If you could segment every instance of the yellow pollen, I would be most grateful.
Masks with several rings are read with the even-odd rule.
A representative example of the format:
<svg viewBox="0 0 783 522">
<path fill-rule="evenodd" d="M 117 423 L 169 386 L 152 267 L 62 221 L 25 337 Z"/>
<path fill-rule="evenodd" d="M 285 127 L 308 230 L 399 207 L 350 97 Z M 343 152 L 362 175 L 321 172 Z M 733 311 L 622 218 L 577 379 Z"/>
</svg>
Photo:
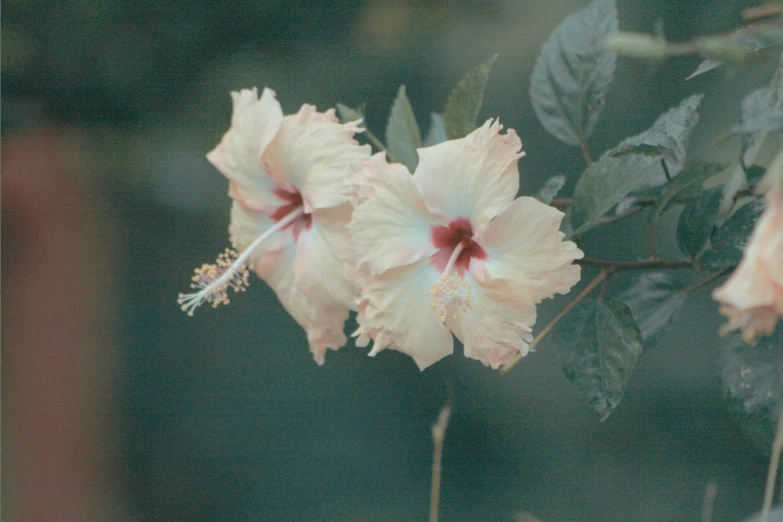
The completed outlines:
<svg viewBox="0 0 783 522">
<path fill-rule="evenodd" d="M 216 264 L 205 264 L 196 269 L 190 287 L 199 291 L 189 294 L 180 294 L 177 302 L 181 305 L 181 309 L 192 316 L 196 308 L 206 301 L 214 308 L 221 304 L 229 304 L 228 289 L 232 288 L 235 292 L 245 291 L 248 284 L 249 272 L 244 264 L 232 269 L 232 265 L 237 259 L 237 252 L 231 249 L 227 249 L 217 257 Z"/>
<path fill-rule="evenodd" d="M 456 319 L 459 311 L 466 313 L 471 307 L 471 286 L 459 276 L 447 273 L 443 275 L 438 283 L 433 284 L 425 295 L 431 295 L 433 298 L 430 306 L 438 315 L 444 321 L 449 313 Z"/>
</svg>

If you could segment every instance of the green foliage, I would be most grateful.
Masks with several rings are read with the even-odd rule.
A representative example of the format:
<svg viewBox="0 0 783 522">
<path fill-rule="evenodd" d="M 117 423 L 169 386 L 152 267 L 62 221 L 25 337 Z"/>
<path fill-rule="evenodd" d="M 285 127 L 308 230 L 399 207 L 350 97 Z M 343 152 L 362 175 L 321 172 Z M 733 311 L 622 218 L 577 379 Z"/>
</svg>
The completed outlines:
<svg viewBox="0 0 783 522">
<path fill-rule="evenodd" d="M 664 188 L 663 192 L 654 209 L 651 218 L 652 222 L 657 222 L 661 215 L 673 204 L 685 202 L 698 196 L 702 191 L 701 187 L 704 181 L 725 170 L 726 165 L 699 161 L 690 161 L 686 165 L 682 172 L 668 183 Z"/>
<path fill-rule="evenodd" d="M 734 212 L 722 226 L 714 231 L 711 237 L 711 248 L 704 252 L 701 258 L 702 265 L 708 268 L 715 269 L 730 268 L 737 265 L 742 257 L 743 250 L 758 218 L 765 208 L 764 198 L 758 197 L 744 205 Z"/>
<path fill-rule="evenodd" d="M 657 165 L 663 154 L 680 164 L 684 160 L 690 133 L 698 121 L 697 109 L 702 98 L 699 94 L 685 99 L 680 105 L 662 114 L 649 129 L 635 136 L 626 139 L 605 154 L 585 170 L 578 182 L 575 190 L 571 220 L 576 235 L 593 227 L 603 215 L 634 191 L 646 186 L 654 185 L 660 169 Z M 712 169 L 711 164 L 692 163 L 669 183 L 675 187 L 692 182 L 694 176 L 703 175 Z M 665 206 L 665 202 L 660 208 L 661 213 Z"/>
<path fill-rule="evenodd" d="M 759 133 L 775 132 L 783 129 L 783 107 L 779 107 L 779 98 L 777 90 L 771 87 L 765 87 L 752 92 L 742 101 L 742 117 L 741 124 L 734 127 L 729 131 L 729 135 L 736 134 L 743 134 L 749 136 Z"/>
<path fill-rule="evenodd" d="M 441 113 L 432 113 L 431 114 L 431 124 L 427 135 L 422 146 L 427 147 L 441 143 L 448 139 L 446 132 L 444 115 Z"/>
<path fill-rule="evenodd" d="M 574 195 L 571 216 L 571 222 L 575 235 L 583 233 L 597 224 L 600 219 L 613 207 L 621 201 L 650 176 L 653 171 L 650 167 L 658 162 L 656 158 L 641 154 L 628 154 L 616 157 L 605 153 L 600 159 L 592 164 L 584 171 L 577 184 Z"/>
<path fill-rule="evenodd" d="M 618 296 L 618 300 L 624 302 L 631 311 L 638 327 L 645 346 L 649 348 L 655 345 L 666 332 L 685 301 L 687 294 L 682 291 L 683 287 L 664 272 L 652 272 L 639 276 L 633 284 Z"/>
<path fill-rule="evenodd" d="M 355 109 L 340 103 L 337 103 L 336 106 L 339 118 L 343 123 L 355 121 L 364 118 L 361 108 Z"/>
<path fill-rule="evenodd" d="M 783 29 L 775 26 L 771 26 L 765 30 L 759 31 L 752 28 L 744 28 L 734 32 L 728 38 L 720 37 L 701 40 L 701 50 L 707 59 L 702 62 L 693 73 L 686 78 L 688 80 L 721 66 L 727 61 L 742 61 L 749 55 L 765 49 L 783 44 Z"/>
<path fill-rule="evenodd" d="M 722 341 L 720 348 L 719 368 L 721 382 L 732 413 L 749 436 L 765 451 L 769 450 L 780 409 L 781 387 L 781 366 L 779 341 L 783 336 L 783 326 L 779 326 L 772 336 L 761 338 L 755 346 L 748 345 L 736 333 Z"/>
<path fill-rule="evenodd" d="M 705 191 L 698 197 L 693 199 L 686 204 L 679 218 L 676 235 L 678 246 L 683 253 L 693 259 L 697 258 L 706 244 L 713 228 L 714 223 L 719 211 L 723 194 L 723 185 Z"/>
<path fill-rule="evenodd" d="M 704 95 L 693 95 L 682 101 L 680 105 L 671 109 L 659 116 L 651 127 L 638 135 L 623 140 L 611 153 L 614 156 L 632 153 L 639 153 L 649 155 L 658 155 L 663 154 L 676 163 L 681 164 L 685 159 L 687 146 L 691 132 L 697 123 L 699 118 L 697 110 Z"/>
<path fill-rule="evenodd" d="M 555 326 L 553 337 L 565 376 L 587 397 L 588 405 L 602 415 L 602 420 L 606 419 L 622 400 L 628 380 L 643 350 L 641 333 L 628 306 L 620 301 L 605 299 L 601 302 L 586 298 Z"/>
<path fill-rule="evenodd" d="M 484 93 L 492 67 L 497 58 L 497 53 L 464 76 L 453 91 L 447 101 L 444 119 L 446 134 L 449 139 L 457 139 L 465 136 L 476 128 L 479 112 L 483 101 Z"/>
<path fill-rule="evenodd" d="M 537 199 L 545 204 L 549 204 L 557 195 L 564 185 L 566 181 L 565 175 L 557 175 L 549 178 L 537 195 Z"/>
<path fill-rule="evenodd" d="M 386 129 L 386 146 L 396 160 L 405 165 L 412 174 L 415 170 L 418 162 L 417 148 L 422 147 L 420 132 L 410 103 L 406 95 L 405 86 L 401 84 L 391 109 Z"/>
<path fill-rule="evenodd" d="M 594 129 L 605 103 L 606 92 L 613 79 L 617 55 L 604 44 L 607 39 L 617 33 L 618 24 L 615 0 L 594 0 L 589 6 L 567 17 L 553 32 L 543 47 L 534 67 L 530 81 L 530 96 L 535 111 L 544 128 L 558 139 L 569 145 L 579 145 L 587 141 Z"/>
</svg>

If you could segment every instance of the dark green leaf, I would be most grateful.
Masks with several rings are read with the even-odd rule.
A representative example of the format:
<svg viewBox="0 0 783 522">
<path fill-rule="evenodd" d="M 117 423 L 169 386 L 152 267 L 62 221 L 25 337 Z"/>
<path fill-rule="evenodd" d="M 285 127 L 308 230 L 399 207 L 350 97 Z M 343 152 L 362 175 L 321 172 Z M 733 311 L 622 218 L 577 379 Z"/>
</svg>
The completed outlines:
<svg viewBox="0 0 783 522">
<path fill-rule="evenodd" d="M 653 222 L 657 222 L 661 215 L 671 204 L 689 199 L 701 193 L 701 186 L 704 181 L 724 170 L 727 165 L 696 161 L 690 161 L 686 165 L 682 172 L 667 184 L 662 195 L 653 211 L 652 218 Z"/>
<path fill-rule="evenodd" d="M 628 306 L 632 313 L 639 328 L 645 346 L 650 347 L 655 345 L 667 329 L 682 306 L 687 296 L 682 291 L 683 287 L 664 272 L 652 272 L 640 276 L 634 283 L 617 298 Z"/>
<path fill-rule="evenodd" d="M 742 123 L 750 122 L 758 118 L 768 111 L 774 108 L 778 101 L 778 95 L 776 89 L 769 87 L 765 87 L 756 90 L 747 95 L 743 100 L 741 105 Z"/>
<path fill-rule="evenodd" d="M 420 132 L 411 106 L 406 94 L 405 85 L 400 85 L 396 99 L 392 106 L 386 129 L 386 146 L 393 157 L 398 161 L 406 166 L 411 173 L 415 171 L 418 161 L 417 149 L 422 146 Z"/>
<path fill-rule="evenodd" d="M 681 251 L 693 259 L 697 257 L 704 247 L 711 232 L 722 201 L 723 185 L 704 191 L 701 196 L 693 199 L 686 204 L 679 218 L 676 236 L 678 245 Z"/>
<path fill-rule="evenodd" d="M 537 199 L 545 204 L 549 204 L 562 188 L 567 180 L 564 175 L 557 175 L 549 178 L 538 194 Z"/>
<path fill-rule="evenodd" d="M 586 142 L 593 131 L 604 105 L 607 88 L 612 81 L 616 63 L 616 54 L 603 44 L 606 40 L 617 33 L 618 24 L 615 0 L 594 0 L 589 6 L 567 17 L 553 32 L 542 48 L 531 75 L 530 94 L 534 110 L 545 129 L 566 144 L 575 145 Z"/>
<path fill-rule="evenodd" d="M 783 107 L 774 107 L 762 113 L 753 119 L 734 127 L 729 131 L 729 135 L 736 134 L 752 134 L 762 132 L 775 132 L 783 130 Z"/>
<path fill-rule="evenodd" d="M 755 187 L 758 182 L 762 179 L 766 172 L 766 168 L 756 165 L 750 165 L 745 171 L 747 179 L 747 185 L 751 188 Z"/>
<path fill-rule="evenodd" d="M 706 59 L 700 63 L 700 64 L 694 72 L 685 79 L 689 80 L 695 77 L 710 71 L 723 65 L 723 62 L 717 60 L 711 59 Z"/>
<path fill-rule="evenodd" d="M 606 299 L 599 303 L 589 298 L 579 303 L 554 329 L 553 337 L 565 376 L 586 396 L 588 404 L 606 418 L 619 404 L 622 399 L 627 383 L 639 357 L 643 351 L 641 335 L 629 308 L 622 302 Z"/>
<path fill-rule="evenodd" d="M 753 346 L 746 344 L 738 334 L 733 334 L 723 340 L 720 349 L 719 365 L 721 382 L 734 417 L 741 425 L 748 435 L 765 451 L 769 451 L 780 407 L 781 389 L 781 368 L 779 340 L 783 334 L 783 325 L 779 325 L 772 336 L 760 338 L 757 344 Z"/>
<path fill-rule="evenodd" d="M 475 129 L 477 125 L 477 121 L 489 76 L 497 56 L 493 55 L 490 59 L 480 65 L 463 77 L 449 97 L 444 115 L 446 134 L 449 139 L 456 139 L 464 137 Z"/>
<path fill-rule="evenodd" d="M 649 155 L 657 155 L 664 154 L 671 160 L 680 165 L 684 162 L 686 150 L 691 131 L 697 123 L 699 118 L 697 110 L 704 95 L 694 95 L 683 100 L 680 105 L 669 110 L 661 115 L 648 130 L 624 140 L 610 153 L 615 156 L 630 153 L 643 153 Z"/>
<path fill-rule="evenodd" d="M 571 223 L 576 234 L 580 234 L 591 228 L 613 207 L 623 200 L 626 196 L 643 183 L 655 172 L 651 167 L 658 164 L 659 159 L 639 154 L 632 154 L 615 157 L 605 153 L 600 159 L 588 167 L 583 173 L 578 182 L 574 193 L 571 217 Z"/>
<path fill-rule="evenodd" d="M 441 143 L 447 140 L 448 138 L 446 134 L 445 122 L 443 114 L 433 112 L 431 115 L 431 124 L 427 135 L 422 144 L 427 147 Z"/>
<path fill-rule="evenodd" d="M 765 209 L 764 198 L 757 197 L 735 211 L 724 224 L 711 235 L 711 248 L 704 253 L 701 258 L 702 265 L 712 269 L 729 268 L 737 265 L 741 259 L 744 248 L 758 218 Z"/>
<path fill-rule="evenodd" d="M 338 114 L 340 119 L 343 123 L 355 121 L 364 118 L 361 109 L 355 109 L 347 106 L 337 102 L 336 106 Z"/>
</svg>

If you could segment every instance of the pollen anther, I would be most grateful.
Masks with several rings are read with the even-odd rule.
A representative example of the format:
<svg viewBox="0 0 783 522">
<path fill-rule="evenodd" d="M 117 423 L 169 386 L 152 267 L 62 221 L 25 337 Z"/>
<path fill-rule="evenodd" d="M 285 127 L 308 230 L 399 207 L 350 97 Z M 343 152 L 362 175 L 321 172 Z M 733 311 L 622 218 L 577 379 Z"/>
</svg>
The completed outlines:
<svg viewBox="0 0 783 522">
<path fill-rule="evenodd" d="M 228 290 L 230 288 L 237 292 L 245 291 L 248 284 L 249 272 L 244 264 L 232 269 L 232 265 L 236 260 L 238 255 L 236 251 L 231 249 L 227 249 L 217 257 L 216 264 L 203 264 L 200 268 L 196 268 L 192 279 L 191 288 L 199 290 L 195 293 L 185 294 L 180 293 L 177 301 L 183 311 L 192 316 L 196 308 L 205 302 L 210 303 L 214 309 L 221 304 L 229 304 Z"/>
<path fill-rule="evenodd" d="M 443 275 L 438 283 L 433 284 L 425 295 L 431 295 L 433 298 L 430 306 L 432 310 L 436 312 L 441 319 L 445 320 L 448 315 L 452 315 L 456 320 L 459 310 L 466 314 L 471 307 L 471 289 L 470 285 L 457 275 L 447 273 Z"/>
</svg>

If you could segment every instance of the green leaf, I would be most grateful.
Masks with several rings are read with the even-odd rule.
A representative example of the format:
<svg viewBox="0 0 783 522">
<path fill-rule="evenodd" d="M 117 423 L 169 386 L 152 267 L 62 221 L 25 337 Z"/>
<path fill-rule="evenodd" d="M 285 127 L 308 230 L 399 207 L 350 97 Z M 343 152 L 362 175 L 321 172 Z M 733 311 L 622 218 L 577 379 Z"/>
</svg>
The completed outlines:
<svg viewBox="0 0 783 522">
<path fill-rule="evenodd" d="M 670 181 L 665 187 L 662 195 L 655 207 L 650 220 L 656 223 L 664 211 L 672 204 L 686 200 L 696 196 L 701 193 L 701 187 L 704 181 L 724 170 L 727 165 L 698 161 L 689 161 L 681 173 Z"/>
<path fill-rule="evenodd" d="M 627 138 L 611 151 L 613 156 L 631 153 L 641 153 L 649 155 L 658 155 L 663 154 L 672 161 L 680 165 L 684 162 L 688 143 L 691 132 L 699 120 L 698 108 L 704 95 L 694 95 L 683 100 L 680 105 L 671 109 L 659 116 L 651 127 L 638 135 Z"/>
<path fill-rule="evenodd" d="M 549 178 L 537 195 L 537 199 L 545 204 L 549 204 L 562 188 L 566 181 L 565 175 L 557 175 Z"/>
<path fill-rule="evenodd" d="M 412 174 L 415 170 L 418 162 L 417 148 L 422 147 L 420 132 L 410 103 L 406 95 L 405 86 L 401 84 L 396 98 L 392 106 L 386 129 L 386 146 L 396 160 L 405 165 Z"/>
<path fill-rule="evenodd" d="M 481 64 L 463 77 L 451 94 L 447 102 L 444 118 L 446 134 L 449 139 L 456 139 L 464 137 L 476 128 L 478 116 L 483 100 L 485 90 L 491 70 L 498 55 L 496 54 L 485 62 Z"/>
<path fill-rule="evenodd" d="M 588 404 L 606 419 L 621 401 L 629 378 L 643 350 L 641 335 L 630 309 L 623 302 L 605 299 L 600 303 L 586 298 L 555 326 L 553 337 L 565 376 L 586 396 Z"/>
<path fill-rule="evenodd" d="M 756 165 L 751 165 L 745 169 L 747 180 L 747 184 L 749 188 L 754 188 L 757 184 L 764 176 L 766 173 L 766 168 Z"/>
<path fill-rule="evenodd" d="M 676 235 L 678 245 L 681 251 L 692 259 L 696 259 L 704 247 L 710 235 L 721 204 L 723 193 L 722 185 L 703 192 L 700 197 L 693 199 L 686 204 L 679 218 Z"/>
<path fill-rule="evenodd" d="M 758 218 L 765 208 L 764 197 L 757 197 L 735 211 L 724 224 L 711 235 L 711 247 L 701 257 L 702 266 L 712 269 L 730 268 L 737 265 L 741 260 L 744 248 Z"/>
<path fill-rule="evenodd" d="M 760 338 L 757 344 L 753 346 L 746 344 L 737 333 L 727 337 L 719 347 L 720 355 L 718 363 L 720 370 L 720 380 L 734 418 L 763 451 L 769 452 L 780 407 L 781 391 L 781 366 L 778 340 L 783 333 L 783 325 L 779 325 L 772 336 Z"/>
<path fill-rule="evenodd" d="M 615 157 L 605 153 L 600 159 L 588 167 L 583 173 L 578 182 L 574 193 L 571 217 L 571 223 L 574 229 L 574 234 L 578 235 L 593 227 L 609 210 L 621 201 L 655 172 L 650 167 L 658 163 L 658 159 L 639 154 L 631 154 Z"/>
<path fill-rule="evenodd" d="M 430 114 L 431 122 L 428 133 L 423 143 L 424 148 L 434 145 L 447 141 L 448 138 L 446 134 L 445 121 L 443 114 L 434 112 Z"/>
<path fill-rule="evenodd" d="M 337 103 L 336 106 L 338 114 L 340 119 L 343 123 L 355 121 L 364 118 L 361 108 L 355 109 L 340 103 Z"/>
<path fill-rule="evenodd" d="M 616 54 L 604 45 L 607 39 L 617 34 L 618 26 L 615 0 L 594 0 L 589 6 L 568 16 L 553 32 L 543 47 L 532 72 L 530 82 L 530 96 L 535 111 L 544 128 L 558 139 L 569 145 L 579 145 L 586 142 L 594 129 L 605 103 L 606 92 L 613 79 L 616 62 Z"/>
<path fill-rule="evenodd" d="M 640 276 L 631 286 L 618 296 L 618 300 L 622 301 L 629 307 L 639 328 L 645 347 L 653 347 L 665 333 L 684 303 L 687 295 L 682 292 L 683 287 L 664 272 L 652 272 Z"/>
</svg>

